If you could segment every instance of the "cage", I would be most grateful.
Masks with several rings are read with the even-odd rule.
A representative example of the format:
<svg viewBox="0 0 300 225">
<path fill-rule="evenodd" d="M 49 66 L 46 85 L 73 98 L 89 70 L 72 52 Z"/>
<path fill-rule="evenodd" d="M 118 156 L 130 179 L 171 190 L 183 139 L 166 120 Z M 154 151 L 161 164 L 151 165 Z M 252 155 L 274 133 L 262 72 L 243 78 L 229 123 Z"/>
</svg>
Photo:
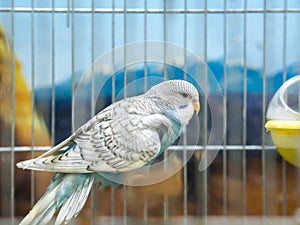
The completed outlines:
<svg viewBox="0 0 300 225">
<path fill-rule="evenodd" d="M 144 92 L 154 84 L 166 79 L 187 79 L 195 82 L 201 94 L 201 113 L 183 135 L 182 142 L 170 147 L 163 159 L 173 152 L 181 152 L 187 162 L 180 170 L 158 183 L 142 186 L 122 185 L 116 188 L 109 186 L 101 190 L 92 189 L 89 199 L 81 213 L 69 224 L 300 224 L 300 201 L 299 164 L 292 164 L 280 155 L 265 127 L 268 105 L 272 97 L 285 81 L 299 74 L 300 68 L 298 52 L 300 33 L 298 22 L 300 18 L 300 2 L 293 0 L 268 1 L 202 0 L 154 0 L 134 1 L 120 0 L 98 1 L 62 0 L 58 1 L 16 0 L 0 1 L 1 40 L 0 57 L 0 203 L 0 224 L 18 224 L 44 192 L 51 178 L 51 173 L 22 170 L 15 167 L 19 161 L 35 157 L 66 138 L 82 124 L 106 106 L 125 97 Z M 299 85 L 295 89 L 297 106 L 292 109 L 299 112 Z M 211 157 L 199 171 L 205 152 Z M 194 131 L 199 128 L 200 134 Z"/>
</svg>

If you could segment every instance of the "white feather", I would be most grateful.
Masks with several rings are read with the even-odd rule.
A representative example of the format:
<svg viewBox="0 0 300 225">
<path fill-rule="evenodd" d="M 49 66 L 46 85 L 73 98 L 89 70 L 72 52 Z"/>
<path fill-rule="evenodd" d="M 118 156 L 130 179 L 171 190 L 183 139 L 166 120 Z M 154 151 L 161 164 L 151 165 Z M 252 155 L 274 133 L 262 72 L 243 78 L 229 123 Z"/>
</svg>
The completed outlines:
<svg viewBox="0 0 300 225">
<path fill-rule="evenodd" d="M 49 207 L 47 211 L 41 214 L 37 217 L 35 219 L 31 225 L 38 225 L 49 224 L 49 223 L 53 217 L 56 211 L 56 206 L 55 208 L 54 203 L 52 203 Z"/>
<path fill-rule="evenodd" d="M 88 168 L 89 164 L 86 162 L 82 160 L 82 161 L 77 160 L 71 161 L 73 160 L 58 160 L 56 156 L 48 156 L 48 157 L 37 159 L 39 160 L 33 159 L 29 160 L 18 163 L 17 166 L 19 168 L 34 170 L 39 171 L 44 171 L 62 173 L 90 173 L 94 171 L 89 171 Z"/>
<path fill-rule="evenodd" d="M 76 208 L 74 215 L 75 218 L 78 214 L 79 214 L 83 207 L 89 195 L 89 193 L 92 187 L 93 183 L 94 182 L 89 181 L 89 182 L 88 184 L 86 181 L 85 188 L 81 190 L 80 197 L 79 196 L 80 201 L 77 203 L 79 203 Z"/>
<path fill-rule="evenodd" d="M 88 176 L 85 180 L 85 181 L 81 183 L 74 187 L 71 194 L 63 204 L 58 215 L 56 220 L 55 225 L 59 225 L 63 223 L 63 222 L 66 224 L 72 219 L 78 215 L 84 205 L 86 201 L 94 181 L 94 176 Z M 71 179 L 68 182 L 72 181 L 72 177 Z"/>
<path fill-rule="evenodd" d="M 54 154 L 59 151 L 66 146 L 70 144 L 69 143 L 74 139 L 74 134 L 72 135 L 63 141 L 59 144 L 55 146 L 35 159 L 36 160 L 38 160 L 48 155 Z M 28 164 L 22 169 L 27 169 L 27 166 L 31 165 L 29 164 Z M 31 161 L 34 162 L 34 161 L 35 160 Z"/>
<path fill-rule="evenodd" d="M 54 225 L 59 225 L 63 223 L 67 224 L 70 220 L 78 215 L 83 207 L 86 201 L 94 181 L 95 176 L 90 175 L 59 174 L 60 176 L 52 182 L 47 191 L 25 218 L 21 221 L 20 225 L 45 225 L 49 223 L 56 212 L 59 211 L 57 219 Z"/>
<path fill-rule="evenodd" d="M 19 225 L 28 225 L 43 224 L 47 224 L 45 223 L 41 223 L 41 219 L 44 219 L 45 212 L 49 212 L 48 215 L 49 215 L 50 219 L 48 222 L 50 221 L 56 210 L 55 209 L 55 205 L 53 199 L 55 199 L 55 195 L 58 187 L 56 186 L 51 190 L 46 192 L 42 198 L 38 201 L 34 207 L 21 222 Z M 50 217 L 50 215 L 52 212 L 52 216 Z M 53 211 L 54 209 L 54 213 Z"/>
<path fill-rule="evenodd" d="M 72 199 L 74 195 L 73 193 L 66 201 L 62 206 L 59 212 L 56 220 L 55 225 L 59 225 L 63 223 L 66 218 L 66 216 L 68 212 L 68 210 L 70 210 L 72 206 L 71 203 L 72 203 Z"/>
<path fill-rule="evenodd" d="M 90 178 L 92 179 L 86 179 L 84 183 L 81 188 L 79 188 L 76 194 L 72 199 L 73 205 L 72 207 L 67 214 L 65 222 L 67 223 L 72 219 L 78 215 L 82 209 L 87 199 L 93 183 L 94 180 L 91 176 Z"/>
</svg>

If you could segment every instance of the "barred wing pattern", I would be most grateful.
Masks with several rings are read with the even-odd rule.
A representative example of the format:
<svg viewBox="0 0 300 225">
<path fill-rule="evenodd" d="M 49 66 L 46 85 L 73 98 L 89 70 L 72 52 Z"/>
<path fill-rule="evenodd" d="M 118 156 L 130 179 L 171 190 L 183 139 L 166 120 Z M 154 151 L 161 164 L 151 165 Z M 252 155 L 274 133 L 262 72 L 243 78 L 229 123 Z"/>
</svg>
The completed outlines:
<svg viewBox="0 0 300 225">
<path fill-rule="evenodd" d="M 62 154 L 30 160 L 23 162 L 24 165 L 17 165 L 20 167 L 37 170 L 44 170 L 54 172 L 71 173 L 104 172 L 124 172 L 139 168 L 143 166 L 153 159 L 159 154 L 161 146 L 161 139 L 165 136 L 174 136 L 176 132 L 172 130 L 171 122 L 165 115 L 158 113 L 159 109 L 148 108 L 144 101 L 137 104 L 133 101 L 142 101 L 137 97 L 133 98 L 129 98 L 111 105 L 102 111 L 74 133 L 68 145 L 75 143 L 74 147 Z"/>
</svg>

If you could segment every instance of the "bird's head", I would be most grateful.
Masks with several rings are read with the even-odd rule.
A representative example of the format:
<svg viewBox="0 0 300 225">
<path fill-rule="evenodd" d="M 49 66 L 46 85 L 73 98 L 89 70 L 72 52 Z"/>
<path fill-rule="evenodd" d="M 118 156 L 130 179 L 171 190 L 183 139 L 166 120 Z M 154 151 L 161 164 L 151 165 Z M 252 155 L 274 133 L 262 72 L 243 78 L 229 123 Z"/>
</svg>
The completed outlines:
<svg viewBox="0 0 300 225">
<path fill-rule="evenodd" d="M 192 117 L 194 113 L 198 114 L 200 107 L 199 98 L 199 94 L 196 88 L 190 83 L 186 81 L 182 80 L 170 80 L 161 83 L 151 88 L 148 92 L 156 96 L 165 105 L 164 109 L 173 111 L 175 110 L 177 115 L 178 115 L 180 120 L 183 125 L 187 125 L 189 121 Z"/>
</svg>

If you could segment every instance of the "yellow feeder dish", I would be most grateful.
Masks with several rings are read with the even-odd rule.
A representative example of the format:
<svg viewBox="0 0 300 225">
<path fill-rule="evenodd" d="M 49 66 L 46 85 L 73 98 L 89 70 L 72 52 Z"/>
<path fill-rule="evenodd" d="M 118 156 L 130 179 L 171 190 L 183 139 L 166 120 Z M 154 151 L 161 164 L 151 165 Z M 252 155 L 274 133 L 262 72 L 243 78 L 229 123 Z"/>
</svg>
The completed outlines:
<svg viewBox="0 0 300 225">
<path fill-rule="evenodd" d="M 300 168 L 300 121 L 277 120 L 271 120 L 267 122 L 265 126 L 267 130 L 271 132 L 272 139 L 280 155 L 287 161 L 293 165 Z"/>
<path fill-rule="evenodd" d="M 268 120 L 266 124 L 265 123 L 265 128 L 271 132 L 272 139 L 280 155 L 287 161 L 293 165 L 300 168 L 300 115 L 299 111 L 300 105 L 300 74 L 286 81 L 279 89 L 275 94 L 270 102 L 268 107 L 266 116 Z"/>
</svg>

